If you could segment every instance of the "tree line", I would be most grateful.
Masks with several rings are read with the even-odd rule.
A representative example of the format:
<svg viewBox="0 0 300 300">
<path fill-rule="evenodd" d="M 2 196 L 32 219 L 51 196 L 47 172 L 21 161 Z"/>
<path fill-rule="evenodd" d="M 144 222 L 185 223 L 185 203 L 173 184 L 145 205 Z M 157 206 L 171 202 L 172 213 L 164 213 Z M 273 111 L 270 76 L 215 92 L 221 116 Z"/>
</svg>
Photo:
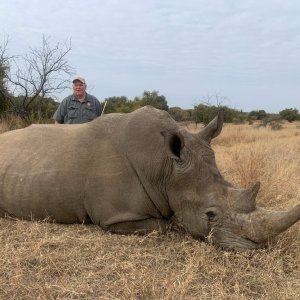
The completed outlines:
<svg viewBox="0 0 300 300">
<path fill-rule="evenodd" d="M 53 114 L 60 103 L 54 99 L 53 95 L 67 88 L 71 84 L 70 79 L 73 74 L 73 69 L 68 62 L 67 57 L 71 49 L 71 43 L 66 43 L 62 44 L 58 43 L 51 45 L 50 39 L 43 36 L 41 48 L 32 48 L 23 56 L 10 56 L 8 53 L 8 38 L 0 46 L 0 117 L 9 114 L 13 114 L 18 116 L 28 123 L 38 120 L 51 119 Z M 102 103 L 102 108 L 106 102 L 105 113 L 128 113 L 146 105 L 151 105 L 159 109 L 167 111 L 178 122 L 190 121 L 207 124 L 217 113 L 222 108 L 224 112 L 225 122 L 239 124 L 247 121 L 251 122 L 256 120 L 260 120 L 266 123 L 280 119 L 284 119 L 290 122 L 300 120 L 299 110 L 295 108 L 287 108 L 279 112 L 279 114 L 269 114 L 263 110 L 255 110 L 248 113 L 223 105 L 225 98 L 217 94 L 213 96 L 209 96 L 205 97 L 191 109 L 183 109 L 179 107 L 169 107 L 166 97 L 160 94 L 158 90 L 148 91 L 145 90 L 142 95 L 129 99 L 125 96 L 114 96 L 106 98 Z M 211 102 L 217 103 L 212 106 Z"/>
</svg>

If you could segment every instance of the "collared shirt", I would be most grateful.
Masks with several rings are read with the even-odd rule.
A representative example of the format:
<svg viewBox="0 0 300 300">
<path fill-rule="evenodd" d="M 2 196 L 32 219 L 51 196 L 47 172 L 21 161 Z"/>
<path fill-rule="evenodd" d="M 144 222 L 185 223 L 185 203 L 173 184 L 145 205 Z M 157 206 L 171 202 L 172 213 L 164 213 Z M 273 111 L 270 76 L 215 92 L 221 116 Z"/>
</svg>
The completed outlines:
<svg viewBox="0 0 300 300">
<path fill-rule="evenodd" d="M 101 115 L 101 107 L 100 103 L 97 98 L 87 93 L 86 92 L 85 100 L 81 103 L 73 94 L 63 99 L 55 113 L 53 119 L 60 123 L 65 124 L 78 124 L 87 122 L 91 121 L 97 117 Z"/>
</svg>

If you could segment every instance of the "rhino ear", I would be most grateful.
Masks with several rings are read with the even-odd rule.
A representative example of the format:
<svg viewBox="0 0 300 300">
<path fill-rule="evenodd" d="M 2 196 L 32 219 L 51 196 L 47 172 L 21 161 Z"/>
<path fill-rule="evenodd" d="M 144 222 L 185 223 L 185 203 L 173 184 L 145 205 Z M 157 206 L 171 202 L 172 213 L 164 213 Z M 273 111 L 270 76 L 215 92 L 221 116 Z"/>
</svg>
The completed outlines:
<svg viewBox="0 0 300 300">
<path fill-rule="evenodd" d="M 219 110 L 218 114 L 203 130 L 198 133 L 199 137 L 206 140 L 210 143 L 212 139 L 216 137 L 221 133 L 223 125 L 224 119 L 224 110 L 222 109 L 220 110 Z"/>
<path fill-rule="evenodd" d="M 167 153 L 169 157 L 176 159 L 180 158 L 181 151 L 184 146 L 184 139 L 183 135 L 179 132 L 171 131 L 162 131 L 161 134 L 164 138 L 164 145 L 166 152 Z"/>
</svg>

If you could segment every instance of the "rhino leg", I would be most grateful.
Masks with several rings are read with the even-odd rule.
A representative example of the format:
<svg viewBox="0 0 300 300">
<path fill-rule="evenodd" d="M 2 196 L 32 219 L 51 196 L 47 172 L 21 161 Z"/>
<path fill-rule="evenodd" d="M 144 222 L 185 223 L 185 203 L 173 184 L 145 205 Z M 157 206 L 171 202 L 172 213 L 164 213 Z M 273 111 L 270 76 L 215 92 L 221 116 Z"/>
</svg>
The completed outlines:
<svg viewBox="0 0 300 300">
<path fill-rule="evenodd" d="M 158 231 L 162 233 L 166 232 L 167 229 L 170 223 L 170 222 L 166 220 L 153 218 L 149 218 L 149 219 L 134 221 L 130 221 L 122 222 L 110 225 L 106 228 L 104 228 L 112 232 L 122 234 L 145 234 L 149 233 L 153 231 Z"/>
</svg>

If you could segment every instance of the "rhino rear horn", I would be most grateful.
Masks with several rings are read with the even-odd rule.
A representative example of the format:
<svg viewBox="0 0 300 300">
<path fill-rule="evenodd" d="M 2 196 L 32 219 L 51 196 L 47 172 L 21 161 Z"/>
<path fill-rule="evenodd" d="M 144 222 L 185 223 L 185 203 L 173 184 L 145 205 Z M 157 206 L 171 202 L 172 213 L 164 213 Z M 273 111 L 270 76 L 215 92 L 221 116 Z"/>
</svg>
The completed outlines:
<svg viewBox="0 0 300 300">
<path fill-rule="evenodd" d="M 244 212 L 250 212 L 255 210 L 256 206 L 256 198 L 260 188 L 260 182 L 256 182 L 252 187 L 247 189 L 243 190 L 241 195 L 241 199 L 237 204 L 237 209 Z"/>
<path fill-rule="evenodd" d="M 218 115 L 201 131 L 199 133 L 200 138 L 207 140 L 210 143 L 212 139 L 216 137 L 221 133 L 223 125 L 224 119 L 224 111 L 222 108 L 220 111 L 219 109 Z"/>
<path fill-rule="evenodd" d="M 161 133 L 164 138 L 164 145 L 167 153 L 169 157 L 176 159 L 180 158 L 181 151 L 184 146 L 184 139 L 183 135 L 179 132 L 171 131 L 162 131 Z"/>
</svg>

